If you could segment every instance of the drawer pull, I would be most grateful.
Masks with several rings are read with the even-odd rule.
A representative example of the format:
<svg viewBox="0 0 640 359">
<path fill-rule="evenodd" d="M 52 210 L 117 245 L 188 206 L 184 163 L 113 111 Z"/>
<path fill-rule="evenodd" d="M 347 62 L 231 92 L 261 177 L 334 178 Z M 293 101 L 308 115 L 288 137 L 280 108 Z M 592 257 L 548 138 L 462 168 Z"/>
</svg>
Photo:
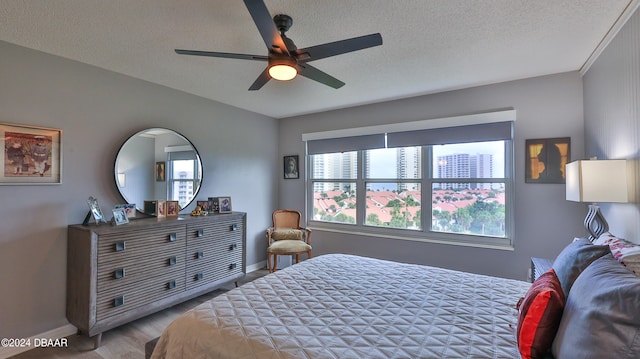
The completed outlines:
<svg viewBox="0 0 640 359">
<path fill-rule="evenodd" d="M 199 272 L 201 273 L 197 273 L 194 277 L 194 280 L 197 281 L 202 280 L 203 278 L 203 273 Z"/>
<path fill-rule="evenodd" d="M 116 252 L 124 251 L 126 248 L 126 242 L 124 241 L 118 241 L 114 243 L 114 248 Z"/>
<path fill-rule="evenodd" d="M 177 239 L 177 235 L 174 231 L 174 233 L 170 233 L 169 236 L 169 241 L 171 242 L 175 242 Z"/>
<path fill-rule="evenodd" d="M 203 251 L 198 251 L 197 253 L 196 251 L 195 258 L 197 259 L 201 259 L 205 256 L 204 255 Z"/>
<path fill-rule="evenodd" d="M 114 298 L 113 303 L 113 307 L 118 307 L 124 305 L 125 301 L 124 296 L 121 296 Z"/>
<path fill-rule="evenodd" d="M 126 274 L 125 269 L 126 268 L 118 268 L 120 269 L 116 269 L 113 274 L 114 279 L 119 279 L 124 278 Z"/>
<path fill-rule="evenodd" d="M 204 230 L 202 229 L 198 229 L 196 232 L 196 236 L 199 237 L 203 237 L 204 235 Z"/>
<path fill-rule="evenodd" d="M 232 243 L 229 247 L 229 250 L 234 250 L 238 248 L 236 247 L 238 247 L 236 243 Z"/>
<path fill-rule="evenodd" d="M 166 288 L 169 290 L 175 288 L 176 286 L 176 281 L 174 280 L 169 281 L 166 285 Z"/>
<path fill-rule="evenodd" d="M 237 265 L 236 263 L 233 263 L 229 265 L 229 269 L 231 270 L 236 269 Z"/>
<path fill-rule="evenodd" d="M 177 261 L 177 260 L 176 256 L 173 256 L 168 258 L 168 266 L 171 266 L 176 265 Z"/>
<path fill-rule="evenodd" d="M 238 229 L 238 225 L 234 223 L 234 225 L 233 223 L 230 227 L 230 231 L 237 231 Z"/>
</svg>

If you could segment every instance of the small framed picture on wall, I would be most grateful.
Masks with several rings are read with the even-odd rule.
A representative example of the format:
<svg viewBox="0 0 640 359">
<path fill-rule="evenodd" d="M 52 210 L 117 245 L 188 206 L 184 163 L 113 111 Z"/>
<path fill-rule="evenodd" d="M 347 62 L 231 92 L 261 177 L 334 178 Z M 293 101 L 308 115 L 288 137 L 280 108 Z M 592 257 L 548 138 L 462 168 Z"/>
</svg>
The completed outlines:
<svg viewBox="0 0 640 359">
<path fill-rule="evenodd" d="M 565 166 L 570 160 L 570 137 L 564 137 L 562 138 L 536 139 L 530 139 L 526 140 L 525 149 L 525 183 L 555 183 L 562 184 L 566 182 Z"/>
<path fill-rule="evenodd" d="M 164 182 L 165 180 L 165 162 L 156 162 L 155 169 L 156 177 L 156 181 L 159 182 Z"/>
<path fill-rule="evenodd" d="M 284 179 L 299 179 L 299 168 L 298 159 L 299 159 L 298 155 L 291 155 L 289 156 L 284 156 Z"/>
</svg>

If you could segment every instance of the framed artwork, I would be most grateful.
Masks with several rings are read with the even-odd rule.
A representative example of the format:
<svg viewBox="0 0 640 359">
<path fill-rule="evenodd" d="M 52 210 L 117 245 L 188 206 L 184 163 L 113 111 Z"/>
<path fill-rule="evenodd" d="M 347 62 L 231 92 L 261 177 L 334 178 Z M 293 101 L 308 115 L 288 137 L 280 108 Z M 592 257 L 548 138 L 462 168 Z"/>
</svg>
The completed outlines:
<svg viewBox="0 0 640 359">
<path fill-rule="evenodd" d="M 60 184 L 62 179 L 62 130 L 56 129 L 15 124 L 8 124 L 0 123 L 0 143 L 5 151 L 1 159 L 2 169 L 0 173 L 0 185 L 21 185 Z"/>
<path fill-rule="evenodd" d="M 562 184 L 566 182 L 565 166 L 570 160 L 570 137 L 565 137 L 561 138 L 537 139 L 527 139 L 525 145 L 525 183 L 557 183 Z"/>
<path fill-rule="evenodd" d="M 284 179 L 299 179 L 299 170 L 298 159 L 299 159 L 298 155 L 291 155 L 289 156 L 284 156 Z"/>
<path fill-rule="evenodd" d="M 115 208 L 112 210 L 114 222 L 116 225 L 120 225 L 124 224 L 129 223 L 129 220 L 127 216 L 124 208 Z"/>
<path fill-rule="evenodd" d="M 175 200 L 167 200 L 166 203 L 166 216 L 169 217 L 177 217 L 179 214 L 180 209 L 179 202 Z"/>
<path fill-rule="evenodd" d="M 156 162 L 155 167 L 155 171 L 156 181 L 159 182 L 164 182 L 166 178 L 165 173 L 166 175 L 165 162 L 163 161 L 161 162 Z"/>
<path fill-rule="evenodd" d="M 221 213 L 231 213 L 232 211 L 231 198 L 229 197 L 218 197 L 219 208 L 218 212 Z"/>
</svg>

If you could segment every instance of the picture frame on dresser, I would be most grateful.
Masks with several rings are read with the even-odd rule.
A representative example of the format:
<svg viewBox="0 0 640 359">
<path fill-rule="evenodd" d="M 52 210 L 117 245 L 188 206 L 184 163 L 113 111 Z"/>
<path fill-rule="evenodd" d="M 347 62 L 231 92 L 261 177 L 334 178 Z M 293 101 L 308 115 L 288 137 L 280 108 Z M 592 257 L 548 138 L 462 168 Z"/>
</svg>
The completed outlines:
<svg viewBox="0 0 640 359">
<path fill-rule="evenodd" d="M 218 197 L 218 202 L 219 206 L 218 213 L 231 213 L 232 211 L 231 197 L 226 196 L 228 197 Z"/>
<path fill-rule="evenodd" d="M 179 201 L 175 200 L 167 200 L 165 205 L 166 207 L 166 217 L 170 218 L 171 217 L 178 217 L 180 209 Z"/>
<path fill-rule="evenodd" d="M 128 217 L 124 208 L 114 208 L 112 211 L 113 214 L 113 218 L 115 225 L 121 225 L 129 223 L 129 221 Z"/>
<path fill-rule="evenodd" d="M 58 129 L 18 124 L 0 123 L 0 143 L 6 155 L 0 157 L 1 168 L 0 175 L 0 185 L 33 185 L 62 184 L 62 130 Z"/>
</svg>

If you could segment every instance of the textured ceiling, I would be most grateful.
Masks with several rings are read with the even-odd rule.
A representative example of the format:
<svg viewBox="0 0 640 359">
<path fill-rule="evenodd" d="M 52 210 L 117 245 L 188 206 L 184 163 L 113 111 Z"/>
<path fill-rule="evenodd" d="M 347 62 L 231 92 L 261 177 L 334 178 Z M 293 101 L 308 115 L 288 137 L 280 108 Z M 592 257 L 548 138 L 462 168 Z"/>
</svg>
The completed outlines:
<svg viewBox="0 0 640 359">
<path fill-rule="evenodd" d="M 0 40 L 86 63 L 276 118 L 280 118 L 382 101 L 580 69 L 631 1 L 625 0 L 264 0 L 271 14 L 285 13 L 293 17 L 293 27 L 286 33 L 301 48 L 378 32 L 382 35 L 384 45 L 311 62 L 314 66 L 345 82 L 345 86 L 336 90 L 303 77 L 287 82 L 270 81 L 259 92 L 247 90 L 266 65 L 262 62 L 176 55 L 174 48 L 266 55 L 266 47 L 243 2 L 237 0 L 0 0 Z"/>
</svg>

